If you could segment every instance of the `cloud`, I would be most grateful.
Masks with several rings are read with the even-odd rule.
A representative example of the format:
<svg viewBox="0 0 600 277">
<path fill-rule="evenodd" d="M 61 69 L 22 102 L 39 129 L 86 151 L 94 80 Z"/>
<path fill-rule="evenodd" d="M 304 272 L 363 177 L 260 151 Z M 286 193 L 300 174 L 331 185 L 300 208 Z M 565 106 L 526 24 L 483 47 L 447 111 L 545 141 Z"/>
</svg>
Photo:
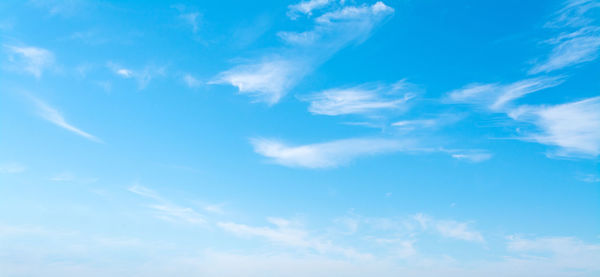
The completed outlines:
<svg viewBox="0 0 600 277">
<path fill-rule="evenodd" d="M 196 12 L 192 13 L 185 13 L 180 15 L 180 19 L 181 18 L 192 27 L 193 32 L 196 33 L 198 30 L 199 23 L 198 20 L 200 13 Z"/>
<path fill-rule="evenodd" d="M 476 83 L 470 84 L 460 89 L 452 91 L 448 94 L 447 101 L 454 103 L 466 103 L 480 105 L 492 111 L 505 111 L 508 105 L 513 101 L 522 97 L 528 94 L 559 85 L 564 81 L 563 77 L 545 77 L 540 77 L 527 79 L 508 84 L 482 84 Z"/>
<path fill-rule="evenodd" d="M 323 14 L 314 20 L 314 28 L 309 31 L 299 33 L 295 32 L 280 32 L 279 36 L 287 45 L 276 49 L 268 54 L 249 62 L 238 65 L 217 75 L 209 84 L 229 84 L 237 88 L 240 93 L 249 95 L 259 102 L 265 102 L 272 105 L 276 103 L 306 75 L 323 62 L 349 43 L 359 43 L 365 40 L 379 23 L 392 14 L 394 10 L 381 2 L 371 5 L 351 6 L 343 7 L 337 10 Z"/>
<path fill-rule="evenodd" d="M 158 67 L 159 66 L 148 65 L 143 68 L 139 70 L 135 70 L 128 68 L 122 66 L 112 62 L 107 63 L 108 68 L 116 74 L 126 79 L 135 79 L 137 83 L 140 90 L 146 88 L 152 79 L 160 76 L 164 76 L 166 69 L 164 66 Z"/>
<path fill-rule="evenodd" d="M 191 88 L 196 88 L 202 85 L 202 82 L 193 76 L 189 74 L 185 74 L 183 77 L 183 80 L 188 87 Z"/>
<path fill-rule="evenodd" d="M 591 183 L 599 183 L 600 181 L 600 176 L 599 176 L 596 174 L 578 174 L 577 179 L 584 182 Z"/>
<path fill-rule="evenodd" d="M 315 10 L 325 7 L 330 4 L 333 0 L 310 0 L 306 1 L 302 1 L 296 4 L 288 6 L 288 16 L 293 19 L 297 18 L 299 14 L 312 15 L 312 11 Z"/>
<path fill-rule="evenodd" d="M 9 52 L 9 60 L 10 64 L 9 69 L 17 71 L 23 71 L 33 75 L 37 78 L 41 77 L 44 70 L 45 70 L 52 66 L 54 62 L 54 54 L 46 49 L 34 47 L 26 46 L 21 47 L 15 46 L 3 45 Z"/>
<path fill-rule="evenodd" d="M 600 260 L 600 244 L 589 244 L 573 237 L 543 237 L 528 239 L 522 238 L 518 236 L 509 236 L 507 244 L 508 250 L 521 254 L 531 259 L 544 259 L 558 267 L 575 269 L 580 270 L 600 270 L 600 265 L 596 262 Z"/>
<path fill-rule="evenodd" d="M 600 4 L 596 1 L 566 1 L 564 7 L 558 11 L 554 19 L 547 23 L 545 27 L 558 29 L 562 31 L 559 35 L 545 42 L 554 46 L 548 58 L 543 62 L 536 64 L 528 73 L 535 74 L 542 72 L 549 72 L 582 63 L 591 61 L 597 58 L 600 47 L 600 26 L 594 24 L 595 22 L 594 17 L 588 17 L 587 13 L 594 9 L 600 8 Z"/>
<path fill-rule="evenodd" d="M 305 61 L 297 60 L 293 60 L 290 58 L 271 58 L 266 61 L 254 64 L 242 65 L 221 73 L 216 81 L 209 82 L 213 84 L 228 83 L 238 88 L 239 93 L 248 94 L 256 99 L 254 101 L 265 102 L 271 104 L 277 103 L 285 94 L 299 79 L 307 70 L 308 66 Z"/>
<path fill-rule="evenodd" d="M 98 178 L 81 178 L 76 176 L 70 172 L 63 172 L 58 174 L 51 177 L 50 180 L 56 182 L 70 182 L 83 183 L 87 184 L 94 183 L 98 181 Z"/>
<path fill-rule="evenodd" d="M 469 227 L 469 223 L 465 222 L 460 222 L 452 220 L 437 220 L 433 218 L 423 214 L 419 213 L 414 216 L 414 220 L 418 222 L 421 227 L 426 230 L 431 230 L 435 231 L 439 234 L 444 237 L 472 242 L 482 243 L 485 241 L 483 237 L 479 231 L 473 230 Z"/>
<path fill-rule="evenodd" d="M 450 154 L 452 158 L 460 160 L 464 160 L 477 163 L 478 162 L 480 162 L 488 160 L 492 158 L 492 154 L 488 153 L 487 151 L 479 150 L 462 151 L 458 150 L 451 150 Z"/>
<path fill-rule="evenodd" d="M 542 72 L 549 72 L 578 64 L 595 60 L 598 56 L 598 51 L 600 48 L 600 28 L 595 28 L 587 32 L 575 31 L 557 42 L 550 55 L 546 61 L 533 67 L 529 72 L 531 74 L 536 74 Z"/>
<path fill-rule="evenodd" d="M 76 134 L 94 142 L 103 143 L 103 141 L 95 136 L 88 133 L 74 126 L 67 122 L 60 112 L 41 100 L 33 96 L 29 95 L 28 96 L 36 106 L 38 115 L 44 119 L 60 127 Z"/>
<path fill-rule="evenodd" d="M 320 253 L 326 253 L 339 254 L 351 258 L 367 259 L 372 256 L 368 254 L 362 254 L 350 248 L 339 247 L 335 245 L 330 241 L 317 238 L 310 235 L 308 231 L 304 229 L 296 222 L 280 218 L 267 218 L 267 221 L 275 227 L 257 227 L 241 224 L 229 222 L 220 222 L 216 225 L 226 231 L 242 237 L 260 237 L 274 243 L 291 247 L 297 248 L 314 250 Z"/>
<path fill-rule="evenodd" d="M 364 156 L 393 152 L 410 149 L 411 143 L 404 141 L 389 139 L 365 138 L 351 139 L 337 140 L 329 142 L 295 146 L 291 146 L 277 140 L 269 139 L 252 139 L 251 141 L 255 152 L 268 158 L 275 163 L 291 167 L 320 168 L 329 168 L 338 166 L 349 162 L 354 159 Z"/>
<path fill-rule="evenodd" d="M 156 192 L 153 190 L 136 183 L 127 189 L 133 193 L 153 200 L 157 202 L 157 204 L 147 206 L 155 212 L 155 217 L 170 222 L 183 222 L 193 224 L 202 224 L 206 222 L 203 216 L 190 207 L 182 207 L 171 203 L 162 197 Z"/>
<path fill-rule="evenodd" d="M 188 8 L 184 5 L 180 4 L 176 5 L 173 5 L 172 8 L 176 8 L 179 13 L 179 19 L 180 19 L 191 27 L 193 32 L 197 33 L 200 24 L 199 20 L 201 19 L 202 15 L 201 13 L 197 12 L 190 12 Z"/>
<path fill-rule="evenodd" d="M 13 174 L 25 172 L 27 168 L 23 165 L 19 163 L 13 162 L 9 162 L 11 163 L 1 163 L 0 166 L 0 174 Z"/>
<path fill-rule="evenodd" d="M 551 106 L 522 106 L 511 111 L 508 115 L 514 119 L 531 123 L 538 127 L 539 131 L 527 135 L 522 139 L 533 141 L 544 144 L 558 146 L 559 150 L 555 154 L 561 156 L 567 156 L 580 155 L 596 157 L 600 154 L 600 97 L 594 97 L 579 101 Z"/>
<path fill-rule="evenodd" d="M 75 15 L 81 14 L 81 11 L 85 9 L 89 9 L 93 1 L 79 0 L 29 0 L 28 2 L 37 8 L 45 9 L 51 16 L 58 15 L 68 17 Z"/>
<path fill-rule="evenodd" d="M 326 90 L 301 99 L 310 102 L 308 110 L 313 114 L 330 115 L 332 116 L 350 114 L 368 114 L 383 110 L 402 110 L 410 99 L 414 98 L 415 94 L 411 92 L 407 92 L 401 93 L 403 87 L 395 86 L 390 86 L 370 88 L 365 85 L 348 88 L 338 88 Z"/>
</svg>

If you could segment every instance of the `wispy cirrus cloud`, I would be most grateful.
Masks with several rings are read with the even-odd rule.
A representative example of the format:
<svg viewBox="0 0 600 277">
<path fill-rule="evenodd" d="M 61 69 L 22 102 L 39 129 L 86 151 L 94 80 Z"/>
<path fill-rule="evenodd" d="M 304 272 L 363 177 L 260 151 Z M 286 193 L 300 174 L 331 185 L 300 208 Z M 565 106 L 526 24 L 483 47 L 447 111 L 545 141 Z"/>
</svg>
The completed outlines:
<svg viewBox="0 0 600 277">
<path fill-rule="evenodd" d="M 462 222 L 451 220 L 438 220 L 426 215 L 419 213 L 414 216 L 414 220 L 418 222 L 421 227 L 425 230 L 432 230 L 436 232 L 440 235 L 444 237 L 461 240 L 481 243 L 485 242 L 483 237 L 479 231 L 474 230 L 470 227 L 468 222 Z"/>
<path fill-rule="evenodd" d="M 134 79 L 138 85 L 138 89 L 142 90 L 147 87 L 151 80 L 157 77 L 166 75 L 166 66 L 160 66 L 148 65 L 138 70 L 131 69 L 118 64 L 112 62 L 108 62 L 107 66 L 113 73 L 126 79 Z"/>
<path fill-rule="evenodd" d="M 509 251 L 519 254 L 528 259 L 543 259 L 548 260 L 556 266 L 563 268 L 569 268 L 583 270 L 600 270 L 600 266 L 597 262 L 600 258 L 600 244 L 590 244 L 573 237 L 548 237 L 526 238 L 514 235 L 507 238 L 507 247 Z"/>
<path fill-rule="evenodd" d="M 25 172 L 27 168 L 23 165 L 19 163 L 13 162 L 8 162 L 6 163 L 0 163 L 0 174 L 15 174 Z"/>
<path fill-rule="evenodd" d="M 528 122 L 533 124 L 540 130 L 525 135 L 522 139 L 559 147 L 555 154 L 559 156 L 586 156 L 595 157 L 600 155 L 600 97 L 594 97 L 579 101 L 551 106 L 521 106 L 509 112 L 509 116 L 515 120 Z"/>
<path fill-rule="evenodd" d="M 201 13 L 195 11 L 191 11 L 189 8 L 184 5 L 178 4 L 180 5 L 173 5 L 172 7 L 178 10 L 179 14 L 179 19 L 181 20 L 191 27 L 193 33 L 197 33 L 198 30 L 201 22 L 200 21 L 202 17 Z"/>
<path fill-rule="evenodd" d="M 270 159 L 272 162 L 286 166 L 293 167 L 318 168 L 330 168 L 345 164 L 354 159 L 365 156 L 394 152 L 414 148 L 413 143 L 406 141 L 390 139 L 368 138 L 348 139 L 312 144 L 292 146 L 277 140 L 260 138 L 251 140 L 255 152 Z"/>
<path fill-rule="evenodd" d="M 217 225 L 224 230 L 241 237 L 257 237 L 265 239 L 273 243 L 296 248 L 311 250 L 321 253 L 326 253 L 339 254 L 351 258 L 370 258 L 371 254 L 363 254 L 353 249 L 337 246 L 332 241 L 319 238 L 312 235 L 297 222 L 281 218 L 273 218 L 271 217 L 266 220 L 274 226 L 272 227 L 258 227 L 242 224 L 230 222 L 219 222 Z"/>
<path fill-rule="evenodd" d="M 460 89 L 452 91 L 448 94 L 447 101 L 451 103 L 465 103 L 479 105 L 492 111 L 501 112 L 506 110 L 509 105 L 513 101 L 531 93 L 560 85 L 564 81 L 564 77 L 550 77 L 544 76 L 540 77 L 527 79 L 507 84 L 487 84 L 475 83 L 467 85 Z"/>
<path fill-rule="evenodd" d="M 66 121 L 62 114 L 57 110 L 41 100 L 31 95 L 28 95 L 29 99 L 35 104 L 39 116 L 57 126 L 76 134 L 89 140 L 95 142 L 100 143 L 104 142 L 99 138 L 78 128 Z"/>
<path fill-rule="evenodd" d="M 135 194 L 154 200 L 157 204 L 148 205 L 154 212 L 155 217 L 170 222 L 183 222 L 193 224 L 204 224 L 206 221 L 204 217 L 192 208 L 179 206 L 171 203 L 153 190 L 136 183 L 127 189 Z"/>
<path fill-rule="evenodd" d="M 272 105 L 276 103 L 307 74 L 342 48 L 350 43 L 359 43 L 365 40 L 371 33 L 374 28 L 386 18 L 393 14 L 394 10 L 382 2 L 378 2 L 372 5 L 345 6 L 333 11 L 324 13 L 314 19 L 314 26 L 312 30 L 304 32 L 280 32 L 279 36 L 287 45 L 249 62 L 238 65 L 217 75 L 210 84 L 229 84 L 237 88 L 239 93 L 251 95 L 255 101 L 264 102 Z"/>
<path fill-rule="evenodd" d="M 598 52 L 600 49 L 600 27 L 597 23 L 597 17 L 587 15 L 592 11 L 600 8 L 600 3 L 596 0 L 570 0 L 565 2 L 564 7 L 557 12 L 554 18 L 545 25 L 545 27 L 560 30 L 561 34 L 544 42 L 555 46 L 545 61 L 536 64 L 529 71 L 530 74 L 535 74 L 543 72 L 549 72 L 590 61 L 595 60 L 598 56 Z"/>
<path fill-rule="evenodd" d="M 347 88 L 338 88 L 325 90 L 302 98 L 303 101 L 311 102 L 308 109 L 313 114 L 329 115 L 333 116 L 351 114 L 369 114 L 384 110 L 405 110 L 407 102 L 416 96 L 415 92 L 407 91 L 402 83 L 386 86 L 382 86 L 364 85 Z"/>
<path fill-rule="evenodd" d="M 203 83 L 203 82 L 197 79 L 197 78 L 190 74 L 184 74 L 184 75 L 182 78 L 183 82 L 190 88 L 195 88 L 200 87 Z"/>
<path fill-rule="evenodd" d="M 9 64 L 6 68 L 13 71 L 29 73 L 37 78 L 40 78 L 45 70 L 49 69 L 54 63 L 54 54 L 48 50 L 41 48 L 29 46 L 20 46 L 4 45 L 4 47 L 8 52 L 8 58 Z"/>
<path fill-rule="evenodd" d="M 314 10 L 326 7 L 328 5 L 334 1 L 330 0 L 309 0 L 305 1 L 302 1 L 296 4 L 290 5 L 288 7 L 288 16 L 293 19 L 296 19 L 300 14 L 304 14 L 310 16 Z"/>
</svg>

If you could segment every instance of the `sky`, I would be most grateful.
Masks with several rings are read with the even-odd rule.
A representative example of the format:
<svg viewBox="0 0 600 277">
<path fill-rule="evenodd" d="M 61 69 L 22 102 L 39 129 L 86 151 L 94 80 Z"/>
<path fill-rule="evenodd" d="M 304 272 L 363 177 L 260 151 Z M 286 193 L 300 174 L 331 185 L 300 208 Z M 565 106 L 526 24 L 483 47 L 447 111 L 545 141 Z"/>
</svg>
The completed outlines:
<svg viewBox="0 0 600 277">
<path fill-rule="evenodd" d="M 600 276 L 600 0 L 479 1 L 473 0 L 439 1 L 432 0 L 168 1 L 7 0 L 0 3 L 0 276 L 41 276 L 324 277 L 335 276 L 527 277 Z"/>
</svg>

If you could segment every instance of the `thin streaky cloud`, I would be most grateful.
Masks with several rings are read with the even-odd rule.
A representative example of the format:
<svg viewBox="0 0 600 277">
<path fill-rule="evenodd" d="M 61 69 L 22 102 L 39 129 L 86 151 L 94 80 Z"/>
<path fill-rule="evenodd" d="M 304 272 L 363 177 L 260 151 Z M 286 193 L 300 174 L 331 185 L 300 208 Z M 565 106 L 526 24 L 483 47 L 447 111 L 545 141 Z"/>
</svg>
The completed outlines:
<svg viewBox="0 0 600 277">
<path fill-rule="evenodd" d="M 186 85 L 190 88 L 196 88 L 200 87 L 203 83 L 203 82 L 197 79 L 197 78 L 190 74 L 185 74 L 182 78 L 182 79 Z"/>
<path fill-rule="evenodd" d="M 564 7 L 557 12 L 554 18 L 545 24 L 545 27 L 555 29 L 561 32 L 555 37 L 544 42 L 554 46 L 547 58 L 543 61 L 536 64 L 529 70 L 529 74 L 537 74 L 543 72 L 550 72 L 597 59 L 600 48 L 600 26 L 596 16 L 590 14 L 593 10 L 596 11 L 600 8 L 600 2 L 593 0 L 586 0 L 582 1 L 565 1 Z"/>
<path fill-rule="evenodd" d="M 317 114 L 335 116 L 339 115 L 354 114 L 367 114 L 385 110 L 397 110 L 395 111 L 405 110 L 407 102 L 415 97 L 415 93 L 409 91 L 405 91 L 399 87 L 393 86 L 384 86 L 370 87 L 365 85 L 355 87 L 330 89 L 301 98 L 304 101 L 310 102 L 308 109 L 310 113 Z"/>
<path fill-rule="evenodd" d="M 13 162 L 8 162 L 6 163 L 0 163 L 0 173 L 5 174 L 15 174 L 24 172 L 28 169 L 23 165 L 19 163 Z"/>
<path fill-rule="evenodd" d="M 46 103 L 39 99 L 31 95 L 28 95 L 31 100 L 36 106 L 38 115 L 44 119 L 62 128 L 94 142 L 103 143 L 101 139 L 78 128 L 67 122 L 60 112 Z"/>
<path fill-rule="evenodd" d="M 330 168 L 340 166 L 360 157 L 393 152 L 404 150 L 410 150 L 415 149 L 412 142 L 392 139 L 366 138 L 359 138 L 338 140 L 321 143 L 301 145 L 289 145 L 278 140 L 259 138 L 251 140 L 255 152 L 267 158 L 271 161 L 278 164 L 290 167 L 319 168 Z"/>
<path fill-rule="evenodd" d="M 182 222 L 193 224 L 202 224 L 206 223 L 204 216 L 192 208 L 188 207 L 183 207 L 171 203 L 156 192 L 156 191 L 141 185 L 137 182 L 130 186 L 127 190 L 137 195 L 154 200 L 156 204 L 146 206 L 152 210 L 153 210 L 155 218 L 175 223 Z"/>
<path fill-rule="evenodd" d="M 474 230 L 470 227 L 468 222 L 461 222 L 453 220 L 439 220 L 424 214 L 418 213 L 413 216 L 413 219 L 419 224 L 422 229 L 426 230 L 430 230 L 436 232 L 440 235 L 444 237 L 472 242 L 482 243 L 486 241 L 479 231 Z"/>
<path fill-rule="evenodd" d="M 526 134 L 521 139 L 556 146 L 560 149 L 553 154 L 560 156 L 578 156 L 597 157 L 600 153 L 600 96 L 573 102 L 551 106 L 521 106 L 510 111 L 509 116 L 515 120 L 522 121 L 534 124 L 538 130 Z"/>
<path fill-rule="evenodd" d="M 298 18 L 300 14 L 304 14 L 308 16 L 312 15 L 312 11 L 323 8 L 330 4 L 333 0 L 309 0 L 307 1 L 302 1 L 296 4 L 290 5 L 288 7 L 288 16 L 293 19 Z"/>
<path fill-rule="evenodd" d="M 273 243 L 296 248 L 307 249 L 313 250 L 319 253 L 327 253 L 340 254 L 349 258 L 368 259 L 372 257 L 371 254 L 361 253 L 351 248 L 342 247 L 334 244 L 329 240 L 325 240 L 314 236 L 297 222 L 281 218 L 275 218 L 271 217 L 266 220 L 275 227 L 257 227 L 231 222 L 218 222 L 217 226 L 226 231 L 238 236 L 251 238 L 256 237 L 265 239 Z"/>
<path fill-rule="evenodd" d="M 18 46 L 4 45 L 5 49 L 10 53 L 8 58 L 10 63 L 9 69 L 17 71 L 24 71 L 38 78 L 42 76 L 43 71 L 49 68 L 53 65 L 55 59 L 53 53 L 48 50 L 41 48 L 29 46 Z"/>
<path fill-rule="evenodd" d="M 565 78 L 561 76 L 554 76 L 552 77 L 544 76 L 542 77 L 530 78 L 507 84 L 487 84 L 475 83 L 467 85 L 460 89 L 449 92 L 446 101 L 452 103 L 465 103 L 478 105 L 495 112 L 504 112 L 509 108 L 513 101 L 523 97 L 528 94 L 549 88 L 557 86 L 563 83 Z"/>
<path fill-rule="evenodd" d="M 360 43 L 367 39 L 377 25 L 394 13 L 394 9 L 380 2 L 371 5 L 351 6 L 342 7 L 334 11 L 325 13 L 314 19 L 314 28 L 305 32 L 280 32 L 279 36 L 287 45 L 273 50 L 251 62 L 238 65 L 217 75 L 209 84 L 228 84 L 237 88 L 239 93 L 250 95 L 256 102 L 263 102 L 272 105 L 276 103 L 303 78 L 321 64 L 345 46 L 351 43 Z"/>
</svg>

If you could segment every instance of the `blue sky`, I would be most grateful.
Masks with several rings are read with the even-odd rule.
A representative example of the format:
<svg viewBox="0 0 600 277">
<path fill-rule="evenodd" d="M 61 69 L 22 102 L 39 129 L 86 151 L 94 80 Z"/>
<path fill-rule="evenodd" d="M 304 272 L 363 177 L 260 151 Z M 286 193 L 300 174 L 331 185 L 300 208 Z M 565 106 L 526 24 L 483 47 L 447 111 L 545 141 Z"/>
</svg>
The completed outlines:
<svg viewBox="0 0 600 277">
<path fill-rule="evenodd" d="M 455 276 L 599 276 L 600 267 L 600 1 L 593 0 L 512 1 L 428 0 L 349 1 L 318 0 L 292 1 L 120 1 L 0 1 L 0 210 L 0 275 L 5 276 Z"/>
</svg>

